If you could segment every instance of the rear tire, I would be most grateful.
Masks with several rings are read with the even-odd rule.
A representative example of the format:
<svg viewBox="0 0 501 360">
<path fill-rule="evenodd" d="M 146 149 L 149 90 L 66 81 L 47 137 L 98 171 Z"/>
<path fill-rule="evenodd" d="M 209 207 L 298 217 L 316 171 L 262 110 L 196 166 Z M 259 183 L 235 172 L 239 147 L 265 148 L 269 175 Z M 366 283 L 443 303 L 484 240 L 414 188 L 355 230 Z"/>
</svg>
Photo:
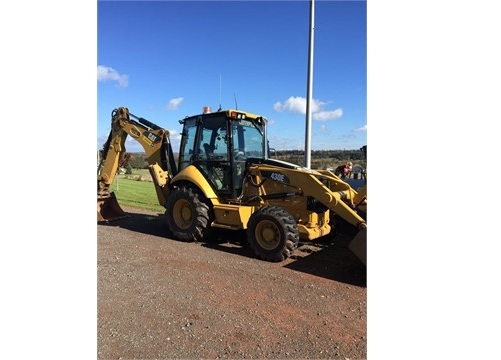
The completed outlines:
<svg viewBox="0 0 501 360">
<path fill-rule="evenodd" d="M 291 256 L 294 251 L 297 247 L 299 242 L 299 234 L 296 221 L 289 213 L 282 208 L 277 206 L 265 206 L 254 213 L 249 219 L 247 233 L 247 239 L 255 254 L 262 260 L 277 262 L 282 261 Z"/>
<path fill-rule="evenodd" d="M 202 241 L 207 232 L 211 222 L 210 209 L 204 196 L 196 192 L 191 188 L 186 186 L 182 186 L 173 189 L 168 198 L 166 204 L 166 209 L 165 216 L 168 227 L 173 236 L 180 240 L 189 241 Z"/>
</svg>

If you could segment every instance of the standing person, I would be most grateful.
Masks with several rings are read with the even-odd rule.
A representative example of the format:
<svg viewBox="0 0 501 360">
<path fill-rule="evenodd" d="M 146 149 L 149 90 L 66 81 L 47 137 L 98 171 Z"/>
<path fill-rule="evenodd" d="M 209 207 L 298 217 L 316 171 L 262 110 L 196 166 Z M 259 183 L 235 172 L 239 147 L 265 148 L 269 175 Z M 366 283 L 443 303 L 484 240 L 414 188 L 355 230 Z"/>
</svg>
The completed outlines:
<svg viewBox="0 0 501 360">
<path fill-rule="evenodd" d="M 351 174 L 352 170 L 352 162 L 347 162 L 346 164 L 338 166 L 335 170 L 334 173 L 341 178 L 349 178 Z"/>
<path fill-rule="evenodd" d="M 343 175 L 342 178 L 350 178 L 352 171 L 352 162 L 347 162 L 347 163 L 344 167 L 343 171 Z"/>
</svg>

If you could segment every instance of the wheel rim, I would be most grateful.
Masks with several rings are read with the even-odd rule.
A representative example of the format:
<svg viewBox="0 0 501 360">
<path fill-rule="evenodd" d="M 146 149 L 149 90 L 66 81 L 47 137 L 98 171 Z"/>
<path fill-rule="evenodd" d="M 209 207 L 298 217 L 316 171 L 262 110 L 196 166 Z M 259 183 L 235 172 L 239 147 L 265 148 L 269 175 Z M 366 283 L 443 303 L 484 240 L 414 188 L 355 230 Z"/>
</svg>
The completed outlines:
<svg viewBox="0 0 501 360">
<path fill-rule="evenodd" d="M 176 202 L 172 211 L 173 218 L 176 225 L 180 228 L 184 230 L 188 229 L 192 222 L 193 214 L 190 203 L 186 199 L 181 199 Z"/>
<path fill-rule="evenodd" d="M 255 230 L 256 240 L 261 247 L 267 250 L 272 250 L 279 246 L 280 242 L 280 231 L 274 222 L 267 220 L 263 220 L 257 225 Z"/>
</svg>

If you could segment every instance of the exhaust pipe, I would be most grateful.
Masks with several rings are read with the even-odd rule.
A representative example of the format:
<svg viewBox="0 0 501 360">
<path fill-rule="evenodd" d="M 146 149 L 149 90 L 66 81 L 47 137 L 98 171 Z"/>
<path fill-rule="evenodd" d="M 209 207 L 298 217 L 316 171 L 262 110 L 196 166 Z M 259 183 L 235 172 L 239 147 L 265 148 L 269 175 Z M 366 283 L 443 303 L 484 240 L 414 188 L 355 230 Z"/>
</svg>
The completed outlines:
<svg viewBox="0 0 501 360">
<path fill-rule="evenodd" d="M 123 210 L 118 203 L 117 198 L 113 192 L 105 195 L 98 195 L 97 200 L 97 222 L 107 222 L 123 218 L 129 216 Z"/>
</svg>

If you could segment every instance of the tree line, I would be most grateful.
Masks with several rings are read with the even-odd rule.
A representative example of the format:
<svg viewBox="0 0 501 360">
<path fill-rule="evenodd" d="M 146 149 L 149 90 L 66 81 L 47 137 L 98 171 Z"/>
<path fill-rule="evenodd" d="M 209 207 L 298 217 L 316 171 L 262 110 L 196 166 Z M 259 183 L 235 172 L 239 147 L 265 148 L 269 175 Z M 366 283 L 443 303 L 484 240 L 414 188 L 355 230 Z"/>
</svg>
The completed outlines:
<svg viewBox="0 0 501 360">
<path fill-rule="evenodd" d="M 316 169 L 321 168 L 335 167 L 343 163 L 350 161 L 363 167 L 366 168 L 366 154 L 361 150 L 311 150 L 311 168 Z M 305 166 L 305 154 L 304 150 L 270 150 L 270 157 L 302 166 Z M 145 153 L 139 152 L 134 153 L 125 153 L 122 158 L 119 165 L 121 168 L 132 169 L 143 169 L 149 166 Z M 176 152 L 174 156 L 177 162 L 178 155 Z M 100 156 L 103 156 L 102 150 L 100 150 Z"/>
<path fill-rule="evenodd" d="M 343 161 L 346 160 L 350 160 L 354 161 L 359 160 L 364 160 L 364 154 L 361 150 L 312 150 L 311 155 L 311 159 L 331 159 Z M 276 150 L 272 152 L 271 156 L 275 153 L 277 157 L 304 157 L 306 151 L 302 150 Z"/>
<path fill-rule="evenodd" d="M 365 153 L 361 150 L 312 150 L 310 158 L 311 162 L 311 169 L 317 169 L 336 168 L 336 167 L 349 161 L 355 165 L 356 164 L 363 168 L 366 168 L 366 162 Z M 278 150 L 271 152 L 270 157 L 285 161 L 302 166 L 305 166 L 305 150 Z"/>
</svg>

